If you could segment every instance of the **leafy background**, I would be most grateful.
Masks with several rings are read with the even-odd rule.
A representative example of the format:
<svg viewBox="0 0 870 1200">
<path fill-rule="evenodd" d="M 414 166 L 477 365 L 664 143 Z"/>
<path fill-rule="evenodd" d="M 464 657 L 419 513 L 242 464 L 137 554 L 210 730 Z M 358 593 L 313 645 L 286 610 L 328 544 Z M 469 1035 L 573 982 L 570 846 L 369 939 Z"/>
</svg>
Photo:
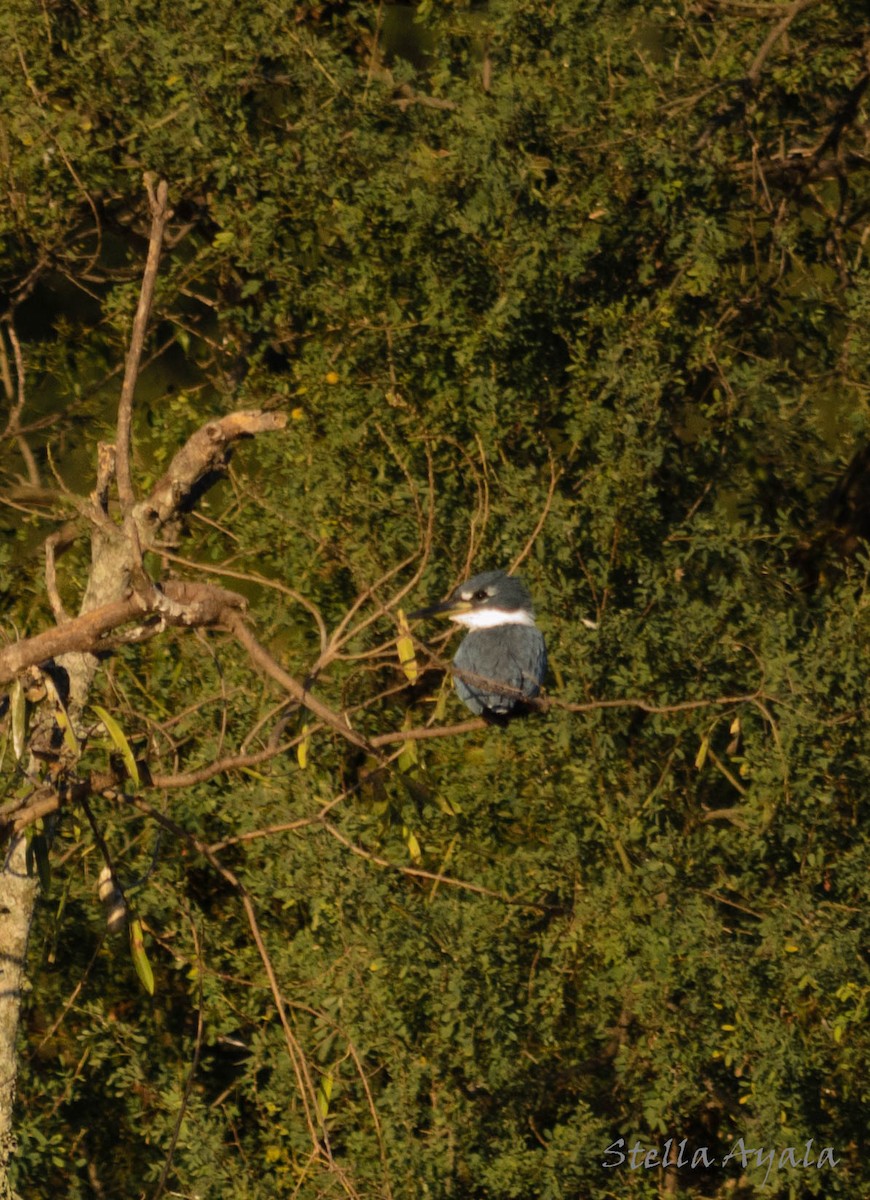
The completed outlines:
<svg viewBox="0 0 870 1200">
<path fill-rule="evenodd" d="M 135 466 L 143 490 L 202 421 L 242 406 L 282 406 L 291 416 L 286 433 L 243 449 L 178 548 L 180 573 L 216 571 L 248 596 L 259 637 L 300 677 L 319 657 L 312 613 L 275 585 L 293 588 L 334 628 L 359 596 L 400 563 L 394 587 L 429 553 L 408 606 L 441 595 L 469 569 L 510 564 L 545 517 L 524 566 L 551 652 L 550 695 L 572 705 L 636 697 L 665 710 L 557 708 L 504 729 L 434 740 L 385 773 L 319 734 L 303 770 L 293 753 L 259 769 L 146 795 L 181 830 L 221 849 L 220 859 L 246 887 L 318 1091 L 338 1169 L 314 1160 L 282 1031 L 238 893 L 188 841 L 135 810 L 104 805 L 97 816 L 145 923 L 157 994 L 140 992 L 124 939 L 107 938 L 95 891 L 99 854 L 72 812 L 53 830 L 53 878 L 31 942 L 33 989 L 23 1032 L 16 1187 L 26 1197 L 73 1196 L 370 1197 L 858 1196 L 866 1179 L 867 932 L 866 727 L 868 338 L 867 12 L 863 4 L 450 3 L 418 4 L 54 0 L 39 7 L 13 0 L 0 13 L 2 65 L 0 255 L 4 308 L 27 362 L 26 434 L 40 477 L 28 479 L 16 439 L 3 443 L 2 593 L 11 628 L 33 632 L 50 622 L 38 548 L 73 511 L 63 487 L 89 490 L 97 440 L 109 439 L 148 229 L 142 171 L 168 178 L 176 238 L 161 262 L 150 360 L 136 399 Z M 100 697 L 157 774 L 195 768 L 268 731 L 282 700 L 226 641 L 170 635 L 108 661 Z M 360 610 L 372 619 L 316 684 L 373 736 L 431 716 L 425 689 L 402 691 L 386 584 Z M 604 1150 L 618 1137 L 656 1147 L 671 1135 L 723 1158 L 731 1145 L 834 1147 L 836 1169 L 765 1170 L 603 1170 Z M 61 589 L 73 609 L 88 567 L 83 538 L 61 560 Z"/>
</svg>

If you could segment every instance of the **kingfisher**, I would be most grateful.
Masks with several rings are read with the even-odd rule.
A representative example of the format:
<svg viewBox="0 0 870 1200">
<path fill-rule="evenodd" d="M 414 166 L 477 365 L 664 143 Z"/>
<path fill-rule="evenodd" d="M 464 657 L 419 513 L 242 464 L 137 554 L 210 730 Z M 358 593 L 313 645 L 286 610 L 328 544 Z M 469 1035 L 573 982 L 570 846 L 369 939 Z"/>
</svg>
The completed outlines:
<svg viewBox="0 0 870 1200">
<path fill-rule="evenodd" d="M 529 591 L 520 579 L 501 570 L 479 573 L 463 583 L 444 601 L 410 614 L 411 619 L 441 615 L 469 630 L 453 658 L 455 688 L 460 699 L 476 715 L 503 717 L 523 707 L 523 699 L 538 696 L 546 674 L 547 660 L 544 637 L 536 625 Z"/>
</svg>

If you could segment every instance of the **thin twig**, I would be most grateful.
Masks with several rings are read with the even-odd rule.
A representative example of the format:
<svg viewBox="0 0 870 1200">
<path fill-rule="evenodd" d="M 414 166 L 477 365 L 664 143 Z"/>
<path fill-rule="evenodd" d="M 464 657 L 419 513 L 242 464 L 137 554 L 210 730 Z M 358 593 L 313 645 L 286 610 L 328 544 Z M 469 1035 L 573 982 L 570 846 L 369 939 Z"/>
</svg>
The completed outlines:
<svg viewBox="0 0 870 1200">
<path fill-rule="evenodd" d="M 241 880 L 228 868 L 224 866 L 208 845 L 138 796 L 118 795 L 124 800 L 155 820 L 177 837 L 189 843 L 208 861 L 211 866 L 239 895 L 262 963 L 266 972 L 272 997 L 281 1022 L 290 1059 L 294 1072 L 313 1150 L 317 1154 L 324 1153 L 333 1169 L 339 1170 L 330 1151 L 327 1131 L 316 1104 L 314 1088 L 307 1060 L 289 1022 L 286 1007 L 270 957 L 262 936 L 251 897 Z"/>
<path fill-rule="evenodd" d="M 382 858 L 362 848 L 348 838 L 329 822 L 325 820 L 320 823 L 326 831 L 355 855 L 377 866 L 395 871 L 403 875 L 424 879 L 495 899 L 503 903 L 522 907 L 541 912 L 545 911 L 545 905 L 508 896 L 497 891 L 448 876 L 418 868 L 403 866 Z"/>
<path fill-rule="evenodd" d="M 757 85 L 765 63 L 774 46 L 786 32 L 798 15 L 806 9 L 820 2 L 820 0 L 796 0 L 785 11 L 781 20 L 771 29 L 758 51 L 752 63 L 747 72 L 746 79 L 753 87 Z"/>
<path fill-rule="evenodd" d="M 551 477 L 545 502 L 537 523 L 525 545 L 510 567 L 507 574 L 513 574 L 531 551 L 545 523 L 551 508 L 558 480 L 562 472 L 556 466 L 551 453 L 549 456 Z"/>
<path fill-rule="evenodd" d="M 46 588 L 53 614 L 58 625 L 62 625 L 70 619 L 64 608 L 57 586 L 55 551 L 58 543 L 63 537 L 63 531 L 57 531 L 46 539 L 45 546 L 46 563 L 45 568 L 45 576 Z"/>
<path fill-rule="evenodd" d="M 373 748 L 363 736 L 354 731 L 340 715 L 317 698 L 283 668 L 255 638 L 239 614 L 227 612 L 226 625 L 248 653 L 252 660 L 285 689 L 292 698 L 315 714 L 319 719 L 339 733 L 342 737 L 361 748 L 373 752 Z"/>
</svg>

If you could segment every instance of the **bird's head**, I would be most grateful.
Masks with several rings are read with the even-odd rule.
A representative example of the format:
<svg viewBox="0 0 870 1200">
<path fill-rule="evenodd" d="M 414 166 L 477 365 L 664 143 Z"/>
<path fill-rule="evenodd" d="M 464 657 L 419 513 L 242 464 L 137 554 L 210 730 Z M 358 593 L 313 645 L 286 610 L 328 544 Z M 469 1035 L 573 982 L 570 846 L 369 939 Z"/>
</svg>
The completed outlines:
<svg viewBox="0 0 870 1200">
<path fill-rule="evenodd" d="M 410 613 L 411 619 L 441 616 L 471 629 L 490 628 L 507 624 L 534 625 L 534 614 L 530 595 L 522 580 L 500 570 L 480 573 L 463 582 L 447 599 L 429 607 Z"/>
</svg>

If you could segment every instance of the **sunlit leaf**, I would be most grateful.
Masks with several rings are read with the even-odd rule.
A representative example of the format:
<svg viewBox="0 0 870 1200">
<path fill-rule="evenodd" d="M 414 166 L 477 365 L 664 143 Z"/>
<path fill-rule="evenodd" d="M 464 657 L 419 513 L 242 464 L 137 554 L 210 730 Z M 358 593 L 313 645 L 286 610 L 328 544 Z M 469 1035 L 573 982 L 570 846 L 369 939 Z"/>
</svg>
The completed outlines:
<svg viewBox="0 0 870 1200">
<path fill-rule="evenodd" d="M 135 788 L 140 788 L 140 778 L 136 761 L 131 747 L 119 724 L 105 709 L 98 705 L 93 705 L 93 710 L 103 724 L 113 743 L 120 752 L 128 774 Z"/>
<path fill-rule="evenodd" d="M 298 765 L 302 770 L 306 769 L 309 763 L 309 755 L 311 739 L 308 733 L 309 727 L 309 723 L 304 723 L 302 729 L 302 737 L 297 746 L 296 752 Z"/>
<path fill-rule="evenodd" d="M 399 636 L 396 643 L 399 660 L 406 676 L 411 683 L 416 683 L 419 673 L 415 653 L 414 644 L 405 613 L 400 609 L 397 614 L 397 620 L 399 628 Z"/>
<path fill-rule="evenodd" d="M 26 744 L 27 722 L 27 714 L 28 710 L 27 703 L 20 680 L 16 679 L 11 691 L 10 697 L 13 751 L 16 759 L 20 760 L 23 756 Z"/>
<path fill-rule="evenodd" d="M 130 949 L 136 971 L 141 983 L 148 994 L 153 996 L 155 988 L 154 975 L 145 949 L 143 932 L 140 920 L 134 917 L 129 923 Z"/>
<path fill-rule="evenodd" d="M 326 1072 L 321 1078 L 317 1089 L 316 1100 L 318 1111 L 322 1119 L 325 1119 L 329 1111 L 330 1102 L 333 1090 L 334 1080 L 333 1076 L 331 1072 Z"/>
</svg>

